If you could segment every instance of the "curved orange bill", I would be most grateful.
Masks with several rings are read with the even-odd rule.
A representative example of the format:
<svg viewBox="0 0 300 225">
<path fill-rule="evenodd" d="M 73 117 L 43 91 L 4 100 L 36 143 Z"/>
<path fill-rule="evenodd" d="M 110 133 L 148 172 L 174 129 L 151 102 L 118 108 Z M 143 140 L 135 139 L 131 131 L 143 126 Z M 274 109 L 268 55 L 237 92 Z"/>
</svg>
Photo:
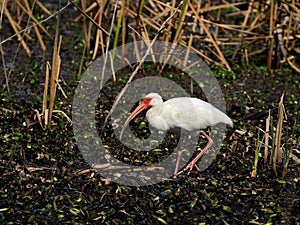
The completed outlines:
<svg viewBox="0 0 300 225">
<path fill-rule="evenodd" d="M 120 135 L 120 139 L 122 138 L 124 131 L 127 126 L 131 120 L 135 118 L 139 113 L 148 108 L 149 108 L 149 105 L 146 104 L 142 102 L 130 115 L 127 119 L 124 124 Z"/>
</svg>

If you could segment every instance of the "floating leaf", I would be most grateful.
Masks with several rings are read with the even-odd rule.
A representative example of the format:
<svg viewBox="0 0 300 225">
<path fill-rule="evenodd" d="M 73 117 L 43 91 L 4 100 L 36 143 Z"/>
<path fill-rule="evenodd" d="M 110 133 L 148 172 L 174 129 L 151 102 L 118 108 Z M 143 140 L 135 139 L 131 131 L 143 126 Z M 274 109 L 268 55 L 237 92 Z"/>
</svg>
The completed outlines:
<svg viewBox="0 0 300 225">
<path fill-rule="evenodd" d="M 3 212 L 9 210 L 9 208 L 0 208 L 0 212 Z"/>
<path fill-rule="evenodd" d="M 198 198 L 196 198 L 190 203 L 190 207 L 193 208 L 196 204 L 198 200 Z"/>
<path fill-rule="evenodd" d="M 223 205 L 222 209 L 227 212 L 232 213 L 232 211 L 230 207 L 228 206 Z"/>
<path fill-rule="evenodd" d="M 276 181 L 281 184 L 286 184 L 286 181 L 285 180 L 277 179 Z"/>
<path fill-rule="evenodd" d="M 72 214 L 76 215 L 80 213 L 80 210 L 76 208 L 70 208 L 69 210 Z"/>
<path fill-rule="evenodd" d="M 168 224 L 165 220 L 160 217 L 156 217 L 156 216 L 154 217 L 160 222 L 164 224 Z"/>
</svg>

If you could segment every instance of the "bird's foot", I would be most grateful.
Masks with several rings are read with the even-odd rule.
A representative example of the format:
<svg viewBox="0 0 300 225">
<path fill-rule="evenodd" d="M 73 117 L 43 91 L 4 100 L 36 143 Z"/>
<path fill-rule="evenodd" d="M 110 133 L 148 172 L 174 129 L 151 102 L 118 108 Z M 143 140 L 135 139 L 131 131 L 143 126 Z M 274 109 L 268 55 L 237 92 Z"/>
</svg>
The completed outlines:
<svg viewBox="0 0 300 225">
<path fill-rule="evenodd" d="M 192 160 L 192 162 L 188 164 L 185 168 L 173 175 L 173 178 L 176 179 L 177 179 L 177 175 L 178 176 L 184 172 L 188 170 L 188 174 L 191 174 L 189 173 L 193 170 L 194 166 L 200 173 L 200 170 L 198 166 L 197 167 L 196 162 L 193 162 Z"/>
<path fill-rule="evenodd" d="M 177 178 L 180 174 L 184 172 L 182 169 L 181 171 L 180 171 L 173 175 L 173 179 L 177 179 Z"/>
<path fill-rule="evenodd" d="M 190 170 L 188 172 L 188 174 L 192 171 L 194 167 L 200 172 L 200 170 L 198 166 L 197 167 L 196 162 L 193 161 L 189 163 L 183 170 L 184 171 Z"/>
</svg>

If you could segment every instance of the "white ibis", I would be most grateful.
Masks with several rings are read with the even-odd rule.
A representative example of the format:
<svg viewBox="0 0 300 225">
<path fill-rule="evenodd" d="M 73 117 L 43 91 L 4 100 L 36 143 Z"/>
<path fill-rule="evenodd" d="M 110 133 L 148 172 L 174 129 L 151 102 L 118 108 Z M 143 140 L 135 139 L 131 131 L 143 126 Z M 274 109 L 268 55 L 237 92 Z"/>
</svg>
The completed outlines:
<svg viewBox="0 0 300 225">
<path fill-rule="evenodd" d="M 141 103 L 131 114 L 126 121 L 123 128 L 124 129 L 134 117 L 144 110 L 150 108 L 146 114 L 146 118 L 151 126 L 159 130 L 165 131 L 171 128 L 178 127 L 182 128 L 188 131 L 197 130 L 201 130 L 201 131 L 208 141 L 207 145 L 182 171 L 178 173 L 178 166 L 182 151 L 179 149 L 175 168 L 174 177 L 186 170 L 190 171 L 195 167 L 199 170 L 196 164 L 203 154 L 210 148 L 213 143 L 213 141 L 203 129 L 220 123 L 224 123 L 232 127 L 232 120 L 224 113 L 207 102 L 201 100 L 196 98 L 180 97 L 170 99 L 164 102 L 161 96 L 156 93 L 147 94 Z"/>
</svg>

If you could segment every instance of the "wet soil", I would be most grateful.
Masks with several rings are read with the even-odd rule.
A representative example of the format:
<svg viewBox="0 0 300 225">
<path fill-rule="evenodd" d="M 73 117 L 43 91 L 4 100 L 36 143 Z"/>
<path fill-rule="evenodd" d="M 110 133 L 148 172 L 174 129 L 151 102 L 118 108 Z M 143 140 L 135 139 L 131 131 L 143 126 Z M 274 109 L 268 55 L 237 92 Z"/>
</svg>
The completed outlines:
<svg viewBox="0 0 300 225">
<path fill-rule="evenodd" d="M 9 81 L 9 90 L 1 88 L 0 111 L 1 118 L 0 127 L 1 148 L 0 155 L 0 221 L 4 224 L 122 224 L 300 224 L 300 167 L 294 160 L 290 160 L 286 177 L 281 179 L 282 166 L 278 164 L 278 177 L 274 173 L 270 165 L 263 165 L 263 158 L 259 157 L 257 177 L 252 179 L 251 172 L 253 168 L 254 154 L 258 141 L 258 127 L 265 131 L 265 120 L 270 110 L 275 125 L 277 121 L 277 109 L 281 94 L 285 92 L 285 106 L 287 117 L 284 122 L 283 141 L 285 148 L 294 148 L 293 153 L 299 157 L 299 146 L 300 138 L 299 119 L 300 83 L 299 75 L 287 67 L 274 70 L 269 70 L 264 67 L 248 66 L 236 66 L 235 73 L 225 72 L 218 68 L 212 68 L 220 84 L 227 103 L 227 112 L 234 122 L 234 129 L 229 131 L 215 160 L 206 170 L 201 172 L 193 171 L 189 174 L 184 173 L 177 178 L 163 181 L 154 185 L 138 187 L 120 185 L 107 179 L 94 171 L 85 161 L 76 144 L 72 126 L 63 115 L 55 115 L 52 126 L 43 129 L 38 122 L 35 110 L 41 111 L 46 59 L 51 61 L 51 40 L 47 52 L 44 56 L 36 45 L 33 56 L 30 60 L 20 49 L 14 64 L 10 64 L 17 49 L 17 44 L 6 45 L 4 50 L 7 51 L 6 64 L 0 70 L 13 68 Z M 62 110 L 71 118 L 72 103 L 74 92 L 79 80 L 77 73 L 83 50 L 82 39 L 78 38 L 78 27 L 66 19 L 64 33 L 61 56 L 62 60 L 61 84 L 68 97 L 67 99 L 57 90 L 55 109 Z M 129 75 L 129 70 L 120 72 L 117 82 L 108 84 L 99 106 L 98 117 L 100 127 L 111 106 L 113 101 Z M 111 129 L 107 129 L 104 138 L 111 143 L 110 147 L 115 155 L 121 158 L 124 153 L 130 162 L 131 155 L 123 151 L 123 147 L 114 139 Z M 179 73 L 170 69 L 163 76 L 173 80 L 189 91 L 191 83 Z M 141 116 L 130 125 L 142 136 L 148 133 L 146 119 Z M 167 153 L 160 152 L 149 157 L 155 161 L 173 150 L 167 142 Z M 138 77 L 149 76 L 154 71 L 140 70 Z M 202 96 L 201 91 L 196 88 L 192 96 Z M 175 141 L 171 136 L 169 142 Z M 145 121 L 146 126 L 140 126 Z"/>
</svg>

